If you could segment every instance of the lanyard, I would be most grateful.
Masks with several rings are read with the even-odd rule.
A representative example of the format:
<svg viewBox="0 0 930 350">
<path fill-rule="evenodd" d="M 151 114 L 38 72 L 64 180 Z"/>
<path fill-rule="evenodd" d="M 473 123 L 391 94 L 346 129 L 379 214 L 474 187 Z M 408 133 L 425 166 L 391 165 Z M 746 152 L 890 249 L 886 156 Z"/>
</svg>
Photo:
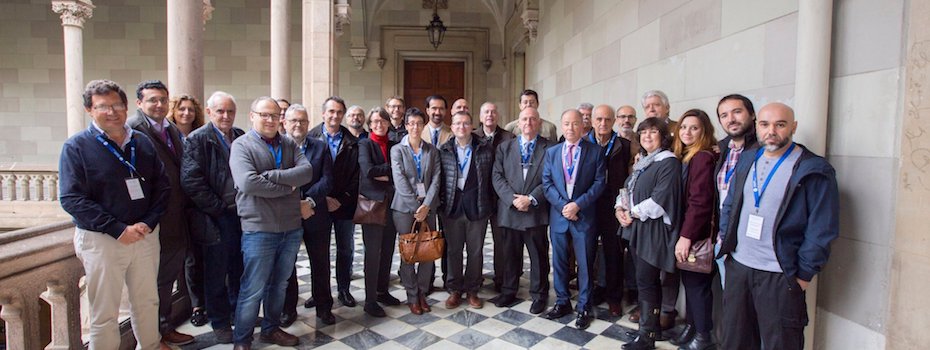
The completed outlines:
<svg viewBox="0 0 930 350">
<path fill-rule="evenodd" d="M 609 141 L 605 148 L 605 154 L 604 152 L 605 157 L 608 156 L 616 139 L 617 135 L 615 132 L 612 132 L 612 136 Z M 599 145 L 599 144 L 596 140 L 595 136 L 593 132 L 589 133 L 589 138 L 591 142 L 597 145 Z"/>
<path fill-rule="evenodd" d="M 528 142 L 523 139 L 521 134 L 520 139 L 521 161 L 521 165 L 525 168 L 529 167 L 531 158 L 534 152 L 538 136 L 531 141 Z M 527 146 L 524 148 L 525 144 Z"/>
<path fill-rule="evenodd" d="M 253 134 L 261 141 L 266 144 L 270 152 L 274 158 L 275 164 L 275 169 L 280 169 L 282 166 L 283 151 L 282 150 L 283 148 L 279 142 L 278 148 L 273 146 L 273 145 L 266 142 L 257 132 L 253 130 Z"/>
<path fill-rule="evenodd" d="M 790 155 L 796 145 L 793 143 L 784 154 L 780 157 L 768 175 L 760 190 L 758 185 L 757 166 L 757 160 L 762 156 L 764 149 L 760 147 L 755 157 L 753 168 L 753 193 L 755 201 L 755 207 L 757 210 L 760 206 L 761 198 L 769 183 L 778 169 L 785 159 Z"/>
<path fill-rule="evenodd" d="M 131 175 L 136 174 L 143 181 L 145 181 L 143 177 L 140 175 L 135 167 L 136 161 L 136 152 L 135 139 L 132 139 L 131 134 L 126 136 L 130 138 L 130 140 L 128 144 L 130 148 L 130 158 L 128 162 L 123 155 L 108 141 L 98 134 L 95 138 L 100 142 L 117 158 L 119 162 L 126 166 L 129 170 Z"/>
<path fill-rule="evenodd" d="M 229 150 L 230 147 L 225 138 L 225 137 L 219 129 L 214 126 L 214 129 L 217 134 L 219 139 L 223 145 L 225 149 Z"/>
<path fill-rule="evenodd" d="M 422 148 L 420 153 L 418 154 L 413 151 L 412 146 L 410 149 L 412 157 L 414 161 L 416 169 L 417 177 L 418 181 L 422 182 L 422 170 L 421 166 L 422 154 Z"/>
<path fill-rule="evenodd" d="M 459 169 L 461 174 L 465 174 L 464 173 L 465 168 L 468 163 L 472 153 L 472 149 L 470 145 L 469 145 L 465 152 L 465 154 L 464 159 L 459 161 L 458 166 Z"/>
<path fill-rule="evenodd" d="M 569 158 L 567 152 L 565 158 L 566 163 L 571 162 L 571 165 L 565 167 L 565 177 L 566 183 L 574 183 L 574 171 L 576 168 L 580 155 L 580 143 L 577 145 L 565 145 L 566 147 L 570 147 L 574 146 L 575 149 L 571 159 Z"/>
</svg>

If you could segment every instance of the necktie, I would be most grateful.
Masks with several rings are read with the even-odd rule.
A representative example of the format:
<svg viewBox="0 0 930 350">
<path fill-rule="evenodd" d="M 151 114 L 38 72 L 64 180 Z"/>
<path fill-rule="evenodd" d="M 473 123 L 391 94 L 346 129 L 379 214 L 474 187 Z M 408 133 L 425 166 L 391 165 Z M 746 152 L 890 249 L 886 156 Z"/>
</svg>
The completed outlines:
<svg viewBox="0 0 930 350">
<path fill-rule="evenodd" d="M 432 144 L 436 146 L 438 146 L 439 135 L 439 131 L 438 129 L 433 131 L 432 140 Z"/>
</svg>

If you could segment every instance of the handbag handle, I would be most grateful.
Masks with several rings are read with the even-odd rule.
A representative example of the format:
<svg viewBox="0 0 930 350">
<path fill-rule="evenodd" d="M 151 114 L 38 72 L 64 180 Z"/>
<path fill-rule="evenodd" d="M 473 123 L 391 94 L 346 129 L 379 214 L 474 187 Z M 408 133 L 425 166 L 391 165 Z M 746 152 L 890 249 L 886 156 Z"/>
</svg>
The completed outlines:
<svg viewBox="0 0 930 350">
<path fill-rule="evenodd" d="M 415 233 L 416 241 L 411 259 L 415 260 L 417 255 L 419 246 L 421 241 L 420 236 L 424 225 L 428 231 L 430 227 L 426 221 L 418 222 L 419 221 L 414 221 L 411 228 L 411 233 Z M 418 227 L 421 230 L 417 230 Z"/>
</svg>

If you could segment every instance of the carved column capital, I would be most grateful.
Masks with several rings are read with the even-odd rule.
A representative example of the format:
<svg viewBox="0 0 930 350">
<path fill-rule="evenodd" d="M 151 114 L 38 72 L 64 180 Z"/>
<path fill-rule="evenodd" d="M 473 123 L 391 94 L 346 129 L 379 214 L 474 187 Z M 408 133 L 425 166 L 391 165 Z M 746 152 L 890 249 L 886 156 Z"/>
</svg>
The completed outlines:
<svg viewBox="0 0 930 350">
<path fill-rule="evenodd" d="M 212 14 L 216 8 L 211 4 L 211 0 L 203 0 L 203 6 L 202 19 L 204 27 L 206 25 L 208 21 L 212 19 Z"/>
<path fill-rule="evenodd" d="M 335 19 L 334 24 L 335 34 L 337 37 L 341 36 L 344 32 L 344 26 L 347 26 L 351 24 L 351 6 L 346 2 L 342 1 L 338 1 L 334 6 L 335 10 Z"/>
<path fill-rule="evenodd" d="M 361 47 L 354 47 L 350 48 L 350 53 L 355 63 L 357 70 L 362 70 L 367 56 L 368 48 L 363 46 Z"/>
<path fill-rule="evenodd" d="M 62 26 L 73 26 L 83 28 L 84 20 L 91 18 L 95 7 L 90 0 L 62 0 L 58 1 L 52 1 L 52 11 L 59 14 L 62 22 Z"/>
<path fill-rule="evenodd" d="M 527 31 L 526 30 L 526 34 L 530 42 L 535 42 L 537 35 L 537 31 L 539 19 L 539 11 L 536 9 L 525 8 L 521 14 L 521 18 L 523 22 L 524 27 Z"/>
</svg>

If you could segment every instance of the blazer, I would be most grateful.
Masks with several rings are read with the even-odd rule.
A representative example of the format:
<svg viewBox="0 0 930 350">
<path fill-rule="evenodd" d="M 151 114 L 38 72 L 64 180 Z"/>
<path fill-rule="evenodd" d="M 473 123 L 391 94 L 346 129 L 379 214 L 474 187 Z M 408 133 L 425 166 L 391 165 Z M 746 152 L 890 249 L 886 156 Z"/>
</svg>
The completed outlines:
<svg viewBox="0 0 930 350">
<path fill-rule="evenodd" d="M 179 246 L 186 247 L 189 235 L 189 229 L 186 211 L 191 204 L 181 185 L 180 177 L 181 161 L 181 156 L 184 152 L 184 145 L 179 131 L 173 123 L 168 120 L 168 133 L 174 150 L 172 151 L 168 146 L 151 126 L 147 117 L 142 113 L 141 109 L 137 109 L 135 114 L 127 120 L 127 124 L 133 129 L 146 135 L 154 145 L 157 156 L 162 161 L 171 189 L 166 208 L 159 222 L 161 242 L 167 243 L 175 243 Z"/>
<path fill-rule="evenodd" d="M 519 138 L 515 137 L 508 141 L 503 143 L 497 148 L 492 175 L 492 183 L 498 197 L 497 210 L 497 218 L 499 226 L 517 230 L 525 230 L 535 227 L 548 225 L 549 221 L 548 204 L 546 200 L 542 183 L 542 170 L 547 149 L 552 143 L 542 136 L 537 138 L 535 147 L 525 180 L 523 176 L 523 172 Z M 528 195 L 536 199 L 536 205 L 530 207 L 527 212 L 520 212 L 512 205 L 514 194 Z"/>
<path fill-rule="evenodd" d="M 303 154 L 314 170 L 309 182 L 301 187 L 301 198 L 311 198 L 315 204 L 314 215 L 306 220 L 311 223 L 318 223 L 325 225 L 330 214 L 326 207 L 327 203 L 325 198 L 332 190 L 334 181 L 333 176 L 333 161 L 326 142 L 308 136 L 302 145 L 298 145 L 298 148 L 303 148 Z"/>
<path fill-rule="evenodd" d="M 451 129 L 449 126 L 443 123 L 440 128 L 439 137 L 439 145 L 432 145 L 438 147 L 443 144 L 453 136 Z M 423 129 L 421 133 L 421 139 L 427 143 L 432 143 L 432 135 L 430 132 L 430 130 L 428 123 Z"/>
<path fill-rule="evenodd" d="M 545 196 L 550 204 L 550 232 L 567 232 L 571 227 L 578 232 L 593 232 L 596 218 L 595 203 L 605 189 L 605 182 L 604 157 L 598 146 L 582 139 L 579 143 L 580 152 L 574 189 L 572 197 L 568 198 L 563 168 L 562 149 L 566 143 L 561 143 L 552 147 L 547 150 L 543 171 L 543 184 Z M 577 221 L 571 222 L 562 216 L 561 212 L 564 206 L 571 202 L 575 202 L 580 208 Z"/>
<path fill-rule="evenodd" d="M 395 194 L 391 204 L 391 209 L 402 213 L 413 214 L 421 204 L 417 199 L 416 193 L 417 175 L 416 166 L 412 156 L 412 151 L 406 136 L 400 143 L 392 147 L 390 153 L 392 176 L 395 189 Z M 439 204 L 439 187 L 441 183 L 441 170 L 439 152 L 437 148 L 426 142 L 421 142 L 421 166 L 423 182 L 426 190 L 426 194 L 422 203 L 430 208 L 431 212 L 435 211 Z"/>
<path fill-rule="evenodd" d="M 603 148 L 596 144 L 603 154 L 607 153 L 604 160 L 606 173 L 605 190 L 599 198 L 596 206 L 597 216 L 597 225 L 599 233 L 616 233 L 619 228 L 619 223 L 615 217 L 614 204 L 620 189 L 624 187 L 630 171 L 630 163 L 633 158 L 631 154 L 631 143 L 626 139 L 617 134 L 612 148 L 608 152 L 603 150 Z"/>
<path fill-rule="evenodd" d="M 363 139 L 359 141 L 359 164 L 360 168 L 359 189 L 359 194 L 364 196 L 369 199 L 379 201 L 383 201 L 389 197 L 394 191 L 391 164 L 389 160 L 385 160 L 385 156 L 382 152 L 380 146 L 375 142 L 370 139 Z M 392 141 L 388 141 L 388 155 L 390 155 L 390 151 L 397 142 Z M 387 182 L 375 180 L 375 177 L 386 176 L 390 179 Z"/>
<path fill-rule="evenodd" d="M 348 219 L 352 219 L 356 208 L 359 184 L 358 181 L 359 174 L 358 155 L 358 140 L 345 126 L 340 126 L 343 137 L 336 155 L 333 159 L 332 186 L 328 196 L 334 198 L 339 201 L 341 205 L 339 209 L 331 213 L 333 220 Z M 319 139 L 326 143 L 323 133 L 324 127 L 322 123 L 309 131 L 307 137 L 312 138 Z"/>
</svg>

